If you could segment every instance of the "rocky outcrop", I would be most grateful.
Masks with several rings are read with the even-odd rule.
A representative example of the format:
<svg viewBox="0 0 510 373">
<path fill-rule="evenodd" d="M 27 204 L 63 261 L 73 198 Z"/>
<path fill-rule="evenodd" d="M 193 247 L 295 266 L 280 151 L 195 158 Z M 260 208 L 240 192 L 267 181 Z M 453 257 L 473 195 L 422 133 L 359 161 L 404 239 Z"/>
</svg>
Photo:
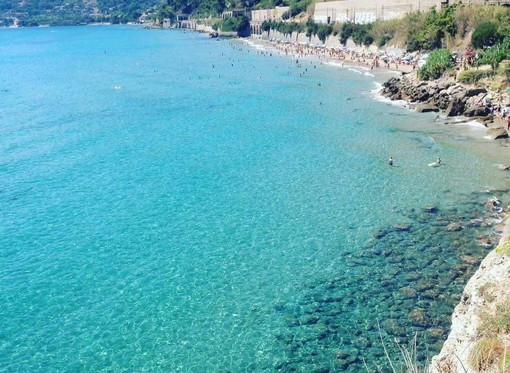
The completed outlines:
<svg viewBox="0 0 510 373">
<path fill-rule="evenodd" d="M 420 113 L 433 112 L 438 112 L 441 110 L 436 106 L 428 104 L 418 104 L 414 106 L 413 109 Z"/>
<path fill-rule="evenodd" d="M 483 317 L 489 312 L 493 312 L 497 303 L 508 296 L 508 289 L 510 289 L 510 256 L 499 252 L 495 248 L 482 262 L 479 268 L 467 284 L 461 297 L 461 301 L 456 307 L 452 316 L 452 325 L 450 333 L 439 355 L 434 357 L 430 366 L 430 373 L 460 372 L 465 373 L 477 373 L 469 363 L 469 355 L 476 344 L 481 338 L 478 332 L 479 325 Z M 508 235 L 509 227 L 508 222 L 500 245 L 504 245 L 504 242 L 510 239 Z"/>
<path fill-rule="evenodd" d="M 504 127 L 500 126 L 495 126 L 488 129 L 487 134 L 491 139 L 497 139 L 509 137 L 508 136 L 507 130 Z"/>
<path fill-rule="evenodd" d="M 416 74 L 407 74 L 400 77 L 396 77 L 392 78 L 383 84 L 382 95 L 393 100 L 404 100 L 411 103 L 411 108 L 419 112 L 443 111 L 447 117 L 462 115 L 476 119 L 486 125 L 494 122 L 489 108 L 481 105 L 483 99 L 488 93 L 485 88 L 472 87 L 457 83 L 453 77 L 444 77 L 435 81 L 422 81 L 418 79 Z M 494 139 L 508 137 L 507 131 L 502 127 L 498 127 L 498 130 L 492 128 L 488 136 Z"/>
</svg>

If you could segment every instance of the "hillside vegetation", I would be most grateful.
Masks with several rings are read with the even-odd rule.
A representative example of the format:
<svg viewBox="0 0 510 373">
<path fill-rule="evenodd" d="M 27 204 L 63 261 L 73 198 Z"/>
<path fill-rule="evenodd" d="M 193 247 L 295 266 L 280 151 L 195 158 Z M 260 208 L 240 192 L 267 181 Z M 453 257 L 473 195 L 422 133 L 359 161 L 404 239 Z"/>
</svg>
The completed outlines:
<svg viewBox="0 0 510 373">
<path fill-rule="evenodd" d="M 159 0 L 26 0 L 22 1 L 18 0 L 0 0 L 0 26 L 11 26 L 16 18 L 21 26 L 35 26 L 43 24 L 56 25 L 71 25 L 94 22 L 101 22 L 124 23 L 131 21 L 137 20 L 144 10 L 159 4 Z"/>
<path fill-rule="evenodd" d="M 0 0 L 0 26 L 11 26 L 16 18 L 21 26 L 36 26 L 41 24 L 60 25 L 68 25 L 95 22 L 101 22 L 124 23 L 132 21 L 137 21 L 141 14 L 149 10 L 156 17 L 174 20 L 177 14 L 190 14 L 196 17 L 218 17 L 224 10 L 243 9 L 253 9 L 272 8 L 276 6 L 290 6 L 290 10 L 286 16 L 288 19 L 305 11 L 313 0 L 22 0 Z"/>
</svg>

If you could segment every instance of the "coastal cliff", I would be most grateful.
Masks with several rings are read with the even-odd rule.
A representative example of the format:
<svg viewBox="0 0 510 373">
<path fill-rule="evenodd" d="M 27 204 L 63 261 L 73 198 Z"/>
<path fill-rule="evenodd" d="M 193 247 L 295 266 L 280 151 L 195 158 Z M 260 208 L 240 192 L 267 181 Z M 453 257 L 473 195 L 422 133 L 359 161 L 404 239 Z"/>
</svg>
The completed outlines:
<svg viewBox="0 0 510 373">
<path fill-rule="evenodd" d="M 459 83 L 452 77 L 445 77 L 432 81 L 420 81 L 415 73 L 411 73 L 398 77 L 392 78 L 383 84 L 382 95 L 393 100 L 404 100 L 410 103 L 412 108 L 419 112 L 443 112 L 447 117 L 462 116 L 478 120 L 487 127 L 487 136 L 493 139 L 508 138 L 508 133 L 504 121 L 492 113 L 490 108 L 482 104 L 484 99 L 491 99 L 495 106 L 504 107 L 510 105 L 510 98 L 504 94 L 489 93 L 488 89 Z"/>
<path fill-rule="evenodd" d="M 502 237 L 497 248 L 490 252 L 465 287 L 460 300 L 452 315 L 451 331 L 439 354 L 433 358 L 429 368 L 429 373 L 510 373 L 510 296 L 508 292 L 510 288 L 510 221 L 507 213 L 499 215 L 507 221 L 502 233 Z M 508 138 L 508 132 L 504 120 L 493 113 L 488 105 L 483 105 L 484 99 L 491 99 L 493 106 L 506 107 L 510 105 L 509 95 L 489 92 L 488 87 L 477 87 L 459 83 L 452 77 L 443 77 L 434 81 L 420 81 L 415 73 L 411 73 L 396 78 L 392 78 L 383 84 L 382 95 L 393 100 L 403 100 L 409 102 L 411 108 L 419 112 L 441 112 L 448 117 L 461 116 L 480 121 L 487 127 L 487 136 L 493 139 Z M 488 209 L 494 208 L 488 201 Z"/>
<path fill-rule="evenodd" d="M 450 333 L 439 355 L 435 356 L 432 361 L 430 373 L 450 373 L 506 372 L 510 371 L 508 331 L 490 325 L 500 317 L 502 309 L 508 304 L 510 284 L 510 258 L 508 248 L 510 243 L 509 230 L 509 224 L 507 223 L 500 245 L 483 260 L 479 268 L 467 284 L 462 294 L 461 301 L 456 307 L 452 316 L 452 324 Z M 509 321 L 507 315 L 503 312 L 503 326 L 508 327 Z"/>
</svg>

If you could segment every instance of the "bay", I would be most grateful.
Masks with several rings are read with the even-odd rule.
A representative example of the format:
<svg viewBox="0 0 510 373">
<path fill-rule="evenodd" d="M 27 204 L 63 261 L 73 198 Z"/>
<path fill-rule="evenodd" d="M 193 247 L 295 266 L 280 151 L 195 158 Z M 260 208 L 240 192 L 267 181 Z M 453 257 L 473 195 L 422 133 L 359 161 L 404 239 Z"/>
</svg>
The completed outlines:
<svg viewBox="0 0 510 373">
<path fill-rule="evenodd" d="M 421 360 L 437 352 L 448 328 L 450 315 L 468 277 L 489 249 L 476 244 L 479 237 L 494 237 L 494 223 L 471 227 L 468 223 L 474 218 L 491 219 L 482 204 L 494 194 L 507 199 L 507 176 L 494 166 L 508 157 L 508 151 L 466 131 L 433 125 L 434 116 L 421 115 L 375 100 L 369 92 L 376 87 L 372 77 L 303 60 L 263 55 L 237 41 L 218 41 L 199 34 L 118 26 L 0 30 L 0 326 L 0 370 L 10 372 L 86 371 L 219 372 L 363 371 L 363 358 L 371 368 L 386 364 L 378 334 L 386 338 L 390 350 L 395 354 L 394 337 L 405 343 L 418 333 Z M 447 232 L 446 224 L 461 221 L 466 228 L 459 232 Z M 438 157 L 443 158 L 443 167 L 426 167 Z M 424 206 L 437 206 L 437 213 L 424 212 Z M 395 167 L 387 166 L 388 156 L 395 157 Z M 462 260 L 465 256 L 476 258 L 470 266 Z"/>
</svg>

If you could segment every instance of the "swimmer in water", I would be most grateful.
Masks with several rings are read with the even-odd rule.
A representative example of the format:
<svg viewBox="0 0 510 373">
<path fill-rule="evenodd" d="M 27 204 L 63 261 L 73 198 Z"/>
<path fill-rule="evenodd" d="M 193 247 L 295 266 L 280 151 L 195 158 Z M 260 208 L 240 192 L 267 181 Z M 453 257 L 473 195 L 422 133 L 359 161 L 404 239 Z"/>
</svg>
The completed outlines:
<svg viewBox="0 0 510 373">
<path fill-rule="evenodd" d="M 442 160 L 441 162 L 441 158 L 438 157 L 437 161 L 436 162 L 438 165 L 441 164 Z"/>
<path fill-rule="evenodd" d="M 391 155 L 388 161 L 388 164 L 391 166 L 393 166 L 394 161 L 392 156 Z"/>
</svg>

